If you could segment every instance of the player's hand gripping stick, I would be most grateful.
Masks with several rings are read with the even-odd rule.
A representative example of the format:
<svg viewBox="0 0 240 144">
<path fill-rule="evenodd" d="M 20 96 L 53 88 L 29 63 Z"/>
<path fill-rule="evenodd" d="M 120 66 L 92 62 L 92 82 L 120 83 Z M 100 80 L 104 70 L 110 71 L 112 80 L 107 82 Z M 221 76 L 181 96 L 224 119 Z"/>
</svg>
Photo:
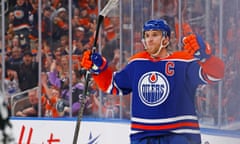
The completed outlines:
<svg viewBox="0 0 240 144">
<path fill-rule="evenodd" d="M 98 17 L 98 21 L 97 23 L 95 36 L 92 51 L 90 51 L 84 54 L 85 57 L 83 57 L 81 64 L 83 67 L 84 68 L 87 70 L 85 76 L 85 87 L 83 92 L 83 96 L 85 100 L 86 93 L 87 94 L 89 82 L 90 80 L 90 69 L 92 72 L 99 73 L 107 67 L 107 62 L 97 52 L 96 54 L 96 49 L 97 41 L 101 23 L 103 22 L 105 16 L 114 8 L 118 6 L 118 1 L 120 0 L 109 0 L 102 10 L 100 12 Z M 77 144 L 79 131 L 82 117 L 83 117 L 83 112 L 85 105 L 84 101 L 83 99 L 81 102 L 81 108 L 79 111 L 76 125 L 74 135 L 73 144 Z"/>
<path fill-rule="evenodd" d="M 95 53 L 91 53 L 91 51 L 85 51 L 83 55 L 83 56 L 81 64 L 84 69 L 88 70 L 92 73 L 94 74 L 98 74 L 107 68 L 107 60 L 98 53 L 94 52 Z"/>
</svg>

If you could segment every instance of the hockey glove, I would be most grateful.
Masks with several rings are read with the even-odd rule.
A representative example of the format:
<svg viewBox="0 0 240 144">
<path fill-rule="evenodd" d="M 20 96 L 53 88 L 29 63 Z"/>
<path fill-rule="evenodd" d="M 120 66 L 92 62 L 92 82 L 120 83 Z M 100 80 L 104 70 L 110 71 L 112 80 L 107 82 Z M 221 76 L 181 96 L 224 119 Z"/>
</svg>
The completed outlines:
<svg viewBox="0 0 240 144">
<path fill-rule="evenodd" d="M 83 55 L 81 62 L 81 65 L 84 69 L 89 70 L 90 70 L 93 64 L 91 60 L 91 52 L 92 51 L 88 50 L 84 52 Z"/>
<path fill-rule="evenodd" d="M 81 63 L 82 67 L 86 69 L 95 74 L 99 74 L 99 73 L 107 68 L 107 60 L 98 53 L 91 53 L 91 51 L 88 51 L 84 52 L 82 61 Z"/>
<path fill-rule="evenodd" d="M 209 45 L 210 44 L 205 43 L 203 39 L 200 35 L 195 34 L 191 34 L 191 35 L 184 37 L 183 42 L 184 46 L 184 50 L 186 50 L 189 54 L 194 56 L 194 57 L 199 59 L 201 62 L 205 62 L 207 58 L 208 59 L 211 55 L 211 49 Z"/>
</svg>

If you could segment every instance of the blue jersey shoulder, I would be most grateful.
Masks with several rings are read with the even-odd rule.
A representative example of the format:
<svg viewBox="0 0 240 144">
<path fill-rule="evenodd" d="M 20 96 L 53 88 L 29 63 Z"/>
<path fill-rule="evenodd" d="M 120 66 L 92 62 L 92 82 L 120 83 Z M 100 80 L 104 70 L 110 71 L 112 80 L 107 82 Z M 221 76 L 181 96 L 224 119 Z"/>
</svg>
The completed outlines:
<svg viewBox="0 0 240 144">
<path fill-rule="evenodd" d="M 195 59 L 194 57 L 190 55 L 186 52 L 182 51 L 177 51 L 169 55 L 168 57 L 156 59 L 157 58 L 152 58 L 146 51 L 142 51 L 142 52 L 137 53 L 131 57 L 130 58 L 128 62 L 129 63 L 133 62 L 134 61 L 145 60 L 152 61 L 156 61 L 154 62 L 159 61 L 165 60 L 170 61 L 194 61 Z"/>
</svg>

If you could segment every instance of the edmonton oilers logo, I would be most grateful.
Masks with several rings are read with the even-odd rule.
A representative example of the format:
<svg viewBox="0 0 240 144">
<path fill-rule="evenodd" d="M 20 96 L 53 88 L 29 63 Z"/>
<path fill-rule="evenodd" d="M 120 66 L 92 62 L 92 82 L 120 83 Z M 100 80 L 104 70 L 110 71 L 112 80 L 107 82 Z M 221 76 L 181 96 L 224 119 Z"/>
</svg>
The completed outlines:
<svg viewBox="0 0 240 144">
<path fill-rule="evenodd" d="M 153 72 L 149 72 L 143 75 L 140 79 L 138 85 L 138 90 L 141 101 L 148 106 L 156 106 L 162 104 L 167 98 L 169 94 L 169 84 L 166 77 L 162 74 L 158 72 L 154 71 Z"/>
</svg>

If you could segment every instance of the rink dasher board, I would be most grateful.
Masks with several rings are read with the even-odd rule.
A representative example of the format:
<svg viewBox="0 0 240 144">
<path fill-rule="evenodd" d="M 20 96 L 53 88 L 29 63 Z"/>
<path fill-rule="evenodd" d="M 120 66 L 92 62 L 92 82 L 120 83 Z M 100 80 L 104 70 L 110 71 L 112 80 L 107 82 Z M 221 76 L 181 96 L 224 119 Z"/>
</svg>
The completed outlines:
<svg viewBox="0 0 240 144">
<path fill-rule="evenodd" d="M 13 134 L 18 144 L 46 144 L 50 142 L 57 144 L 68 144 L 72 142 L 75 128 L 76 124 L 76 118 L 17 118 L 15 117 L 10 119 L 13 126 Z M 91 143 L 92 144 L 125 144 L 129 144 L 130 122 L 129 120 L 103 119 L 84 118 L 81 123 L 80 128 L 78 139 L 78 143 L 85 144 Z M 202 139 L 203 143 L 209 142 L 209 144 L 240 144 L 240 131 L 230 131 L 215 129 L 201 128 Z"/>
</svg>

